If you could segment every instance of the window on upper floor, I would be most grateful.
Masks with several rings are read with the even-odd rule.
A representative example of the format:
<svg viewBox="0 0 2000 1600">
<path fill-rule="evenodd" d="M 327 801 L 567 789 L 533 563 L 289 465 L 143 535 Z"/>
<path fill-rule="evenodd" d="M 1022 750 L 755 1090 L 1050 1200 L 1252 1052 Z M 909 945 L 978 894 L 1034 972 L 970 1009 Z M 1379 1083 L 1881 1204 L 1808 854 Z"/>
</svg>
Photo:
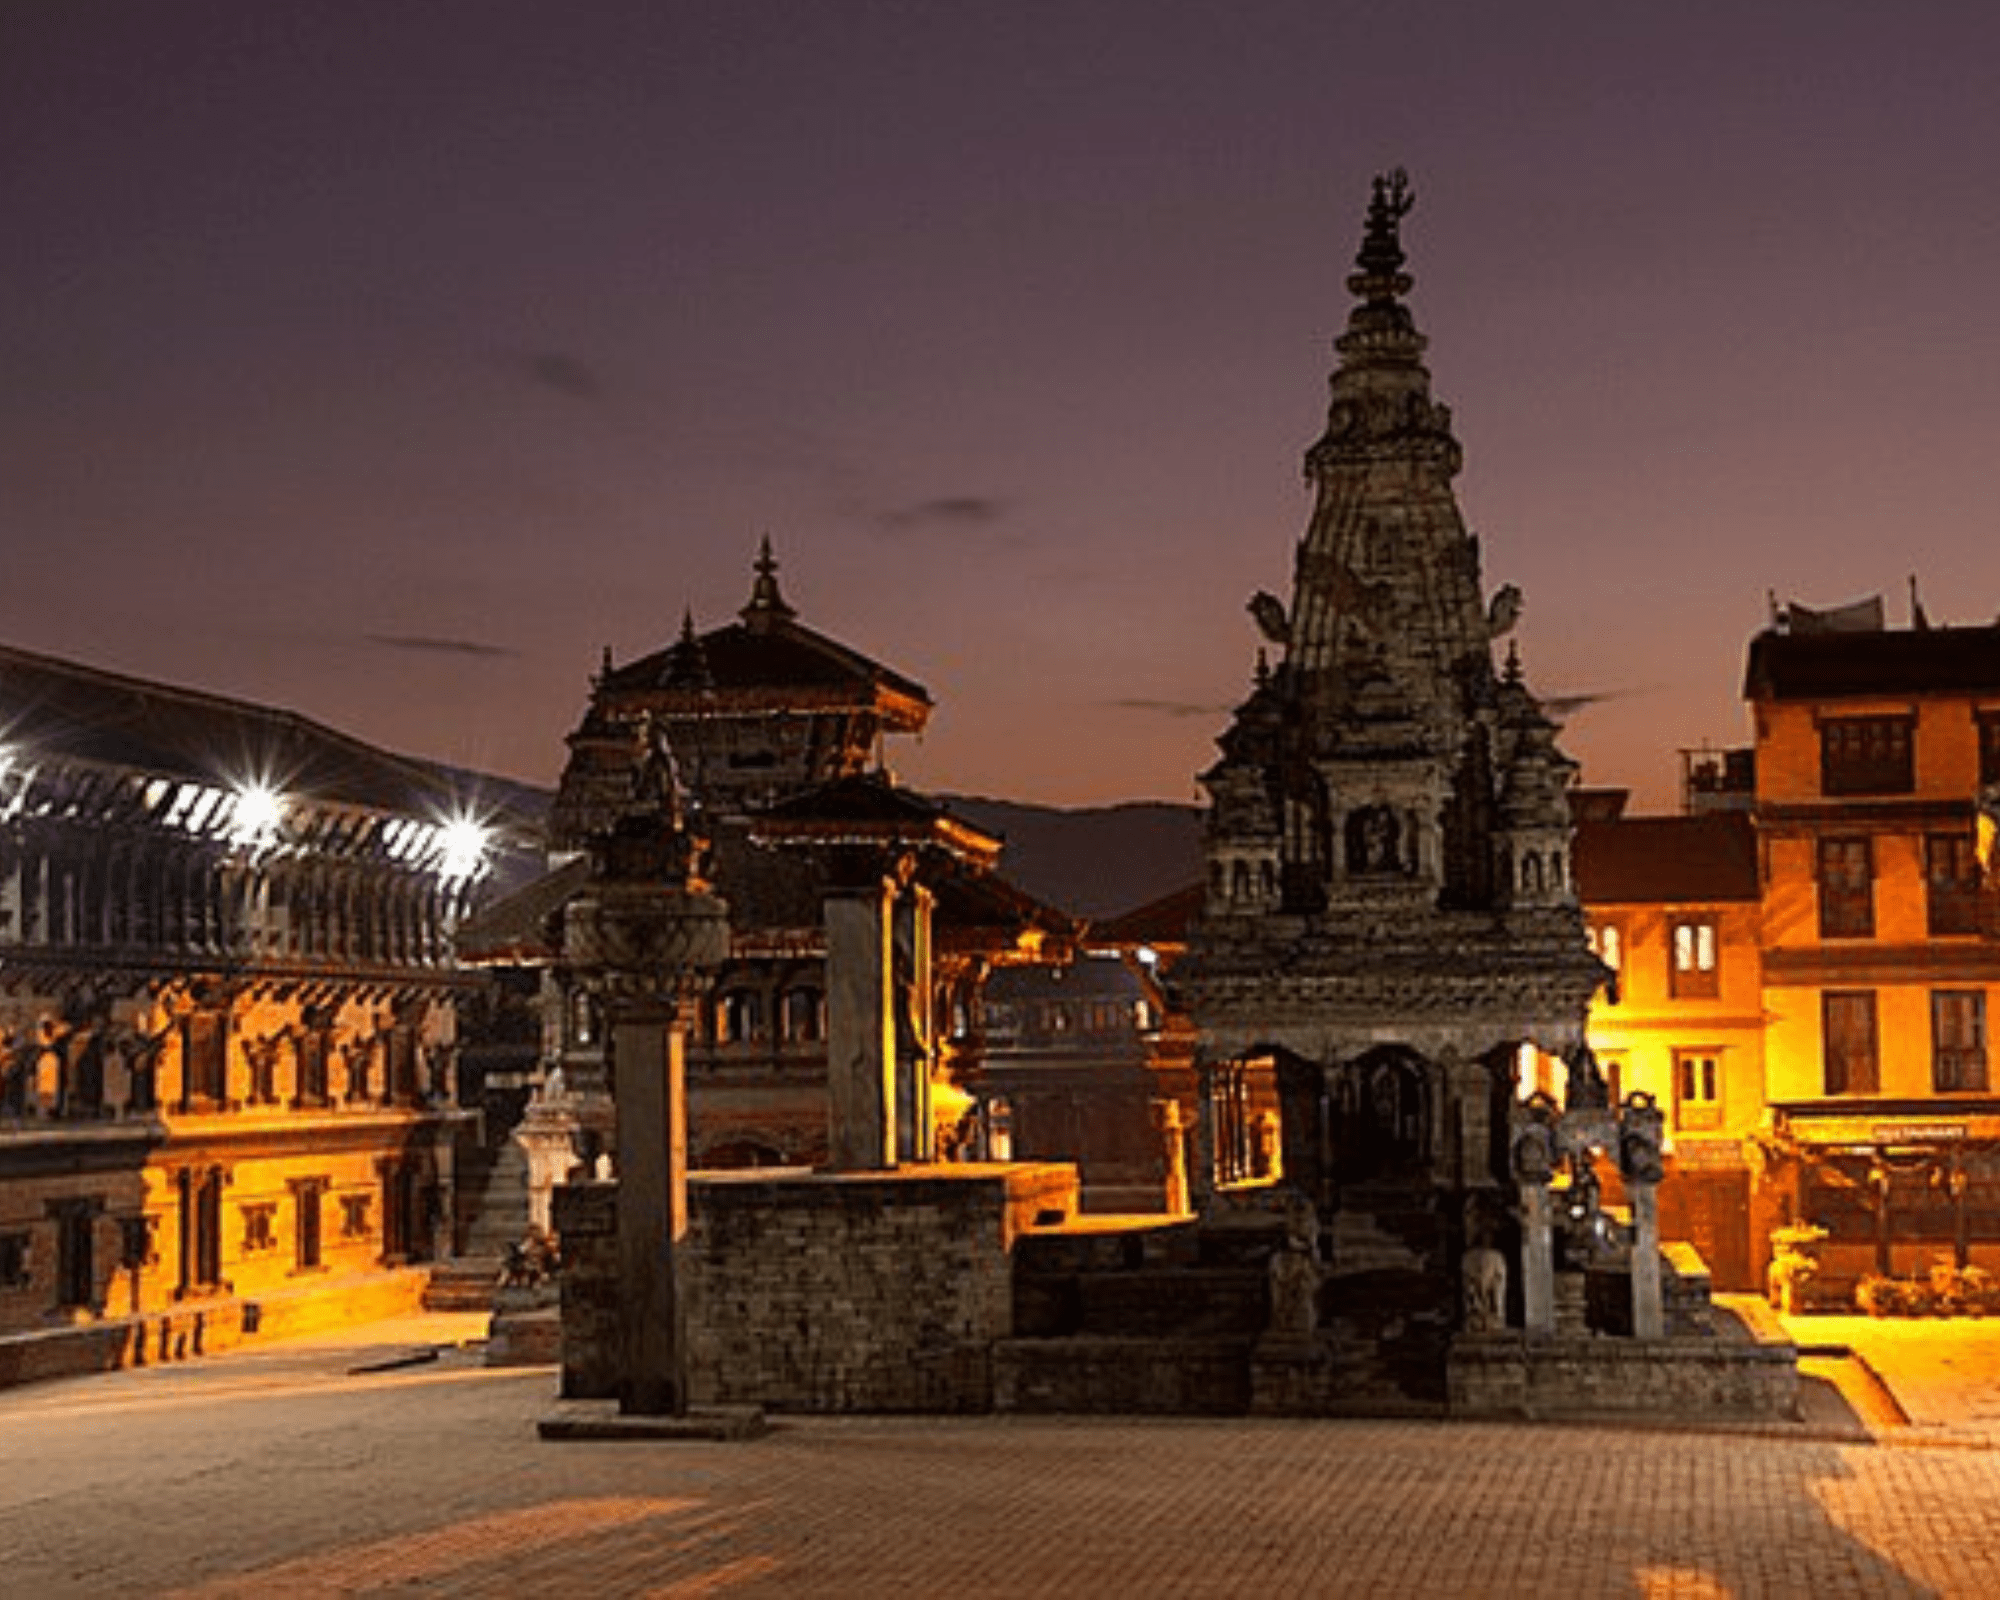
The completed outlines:
<svg viewBox="0 0 2000 1600">
<path fill-rule="evenodd" d="M 329 1091 L 329 1030 L 308 1026 L 295 1039 L 296 1065 L 296 1095 L 301 1105 L 320 1106 L 327 1102 Z"/>
<path fill-rule="evenodd" d="M 228 1017 L 218 1011 L 196 1011 L 182 1018 L 183 1083 L 182 1104 L 193 1107 L 220 1106 L 227 1096 Z"/>
<path fill-rule="evenodd" d="M 1712 998 L 1719 994 L 1719 929 L 1715 918 L 1705 917 L 1677 917 L 1670 921 L 1670 995 L 1675 998 Z"/>
<path fill-rule="evenodd" d="M 1977 716 L 1979 755 L 1979 780 L 1982 785 L 2000 785 L 2000 712 L 1985 712 Z"/>
<path fill-rule="evenodd" d="M 1605 1005 L 1616 1005 L 1620 1001 L 1624 984 L 1624 934 L 1622 926 L 1614 921 L 1592 922 L 1586 931 L 1591 952 L 1611 971 L 1611 979 L 1603 991 Z"/>
<path fill-rule="evenodd" d="M 1817 873 L 1820 937 L 1825 938 L 1871 938 L 1874 931 L 1873 857 L 1870 839 L 1854 837 L 1829 837 L 1818 840 Z"/>
<path fill-rule="evenodd" d="M 1722 1092 L 1721 1052 L 1713 1048 L 1674 1051 L 1675 1103 L 1676 1127 L 1702 1131 L 1722 1126 Z"/>
<path fill-rule="evenodd" d="M 1905 794 L 1915 791 L 1914 719 L 1906 715 L 1826 719 L 1820 724 L 1822 792 L 1830 797 Z"/>
<path fill-rule="evenodd" d="M 811 1043 L 823 1039 L 825 1032 L 825 1006 L 822 991 L 814 987 L 800 986 L 786 990 L 782 998 L 780 1012 L 782 1038 L 785 1043 Z"/>
<path fill-rule="evenodd" d="M 1928 933 L 1933 936 L 1975 934 L 1979 931 L 1981 876 L 1974 837 L 1968 832 L 1927 835 L 1925 846 Z"/>
<path fill-rule="evenodd" d="M 276 1244 L 275 1227 L 276 1207 L 274 1203 L 259 1202 L 242 1205 L 240 1211 L 243 1229 L 241 1248 L 246 1255 L 272 1250 Z"/>
<path fill-rule="evenodd" d="M 1933 1055 L 1932 1086 L 1937 1093 L 1982 1092 L 1988 1088 L 1986 1045 L 1985 999 L 1984 990 L 1938 991 L 1931 994 Z"/>
<path fill-rule="evenodd" d="M 1874 991 L 1823 991 L 1822 996 L 1824 1087 L 1827 1095 L 1874 1094 L 1879 1085 L 1876 1003 Z"/>
<path fill-rule="evenodd" d="M 716 1003 L 714 1011 L 716 1043 L 721 1044 L 747 1043 L 764 1037 L 765 1027 L 762 997 L 757 991 L 739 988 L 726 991 Z"/>
</svg>

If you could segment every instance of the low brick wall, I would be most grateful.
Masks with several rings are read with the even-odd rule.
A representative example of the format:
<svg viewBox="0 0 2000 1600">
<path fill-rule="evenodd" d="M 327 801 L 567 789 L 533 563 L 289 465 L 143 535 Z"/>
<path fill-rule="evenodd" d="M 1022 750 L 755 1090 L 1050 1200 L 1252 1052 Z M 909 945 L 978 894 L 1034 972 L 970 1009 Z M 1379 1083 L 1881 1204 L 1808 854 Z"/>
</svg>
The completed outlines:
<svg viewBox="0 0 2000 1600">
<path fill-rule="evenodd" d="M 812 1412 L 977 1412 L 993 1407 L 993 1346 L 1013 1331 L 1011 1248 L 1019 1234 L 1075 1215 L 1079 1183 L 1073 1166 L 1051 1164 L 953 1164 L 865 1174 L 760 1171 L 700 1174 L 689 1180 L 690 1240 L 679 1265 L 688 1331 L 689 1396 L 697 1403 L 759 1403 L 771 1409 Z M 618 1373 L 616 1186 L 590 1183 L 556 1191 L 554 1222 L 563 1242 L 563 1393 L 573 1399 L 615 1396 Z"/>
<path fill-rule="evenodd" d="M 1545 1418 L 1636 1415 L 1791 1420 L 1797 1415 L 1796 1349 L 1788 1345 L 1740 1342 L 1721 1338 L 1681 1338 L 1641 1341 L 1604 1337 L 1533 1339 L 1512 1335 L 1455 1341 L 1448 1355 L 1449 1410 L 1453 1416 Z"/>
</svg>

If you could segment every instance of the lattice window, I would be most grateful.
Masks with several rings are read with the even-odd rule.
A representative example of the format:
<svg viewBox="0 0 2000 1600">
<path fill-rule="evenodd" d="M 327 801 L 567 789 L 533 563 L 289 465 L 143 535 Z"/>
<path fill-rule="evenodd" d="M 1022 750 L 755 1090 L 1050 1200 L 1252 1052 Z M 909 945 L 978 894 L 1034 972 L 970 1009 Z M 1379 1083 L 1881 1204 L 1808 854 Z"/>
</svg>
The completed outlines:
<svg viewBox="0 0 2000 1600">
<path fill-rule="evenodd" d="M 1877 1093 L 1879 1078 L 1876 997 L 1873 991 L 1825 991 L 1822 996 L 1825 1092 L 1830 1095 Z"/>
<path fill-rule="evenodd" d="M 1871 841 L 1865 838 L 1835 837 L 1820 839 L 1818 849 L 1819 932 L 1822 938 L 1853 937 L 1872 937 L 1874 930 L 1873 859 Z"/>
<path fill-rule="evenodd" d="M 1675 1051 L 1674 1057 L 1676 1118 L 1678 1126 L 1688 1129 L 1713 1129 L 1721 1126 L 1723 1106 L 1723 1078 L 1720 1052 L 1713 1049 Z"/>
<path fill-rule="evenodd" d="M 1986 1042 L 1985 995 L 1983 990 L 1941 991 L 1932 992 L 1933 1088 L 1937 1093 L 1984 1092 L 1988 1085 Z"/>
<path fill-rule="evenodd" d="M 1915 791 L 1914 720 L 1906 715 L 1828 719 L 1820 725 L 1821 744 L 1822 792 L 1830 796 L 1901 794 Z"/>
<path fill-rule="evenodd" d="M 1719 927 L 1713 917 L 1674 918 L 1670 924 L 1670 993 L 1675 998 L 1711 998 L 1719 995 Z"/>
<path fill-rule="evenodd" d="M 1971 834 L 1931 834 L 1925 840 L 1928 931 L 1933 936 L 1969 935 L 1979 933 L 1981 877 L 1974 839 Z"/>
</svg>

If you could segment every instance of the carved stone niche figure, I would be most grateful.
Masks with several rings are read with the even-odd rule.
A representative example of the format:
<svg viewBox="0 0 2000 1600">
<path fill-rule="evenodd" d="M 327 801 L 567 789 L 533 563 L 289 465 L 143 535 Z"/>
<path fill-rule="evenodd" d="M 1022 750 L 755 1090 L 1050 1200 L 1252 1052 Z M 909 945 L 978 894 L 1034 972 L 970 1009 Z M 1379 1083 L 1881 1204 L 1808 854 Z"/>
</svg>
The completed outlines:
<svg viewBox="0 0 2000 1600">
<path fill-rule="evenodd" d="M 1532 1116 L 1515 1127 L 1510 1164 L 1516 1181 L 1524 1185 L 1545 1186 L 1550 1182 L 1555 1170 L 1557 1159 L 1557 1142 L 1554 1128 L 1547 1122 Z"/>
<path fill-rule="evenodd" d="M 1475 1200 L 1468 1221 L 1468 1247 L 1461 1262 L 1463 1329 L 1469 1335 L 1488 1335 L 1504 1332 L 1507 1276 L 1507 1258 L 1493 1245 L 1494 1224 L 1487 1206 Z"/>
<path fill-rule="evenodd" d="M 1664 1178 L 1663 1145 L 1663 1116 L 1653 1096 L 1640 1090 L 1627 1098 L 1619 1125 L 1619 1162 L 1621 1174 L 1628 1184 L 1658 1184 Z"/>
<path fill-rule="evenodd" d="M 1564 1256 L 1573 1268 L 1580 1268 L 1613 1252 L 1616 1246 L 1611 1219 L 1602 1211 L 1600 1186 L 1592 1153 L 1587 1147 L 1574 1152 L 1570 1158 L 1571 1178 L 1562 1220 Z"/>
<path fill-rule="evenodd" d="M 1318 1255 L 1318 1215 L 1310 1199 L 1295 1193 L 1287 1201 L 1285 1213 L 1286 1233 L 1282 1244 L 1272 1254 L 1269 1265 L 1270 1313 L 1266 1338 L 1285 1343 L 1311 1342 L 1317 1331 L 1317 1301 L 1320 1278 Z"/>
<path fill-rule="evenodd" d="M 1394 809 L 1386 804 L 1359 808 L 1346 820 L 1345 835 L 1347 869 L 1350 874 L 1389 873 L 1400 871 L 1403 865 L 1400 849 L 1401 826 Z"/>
<path fill-rule="evenodd" d="M 1610 1104 L 1609 1085 L 1588 1043 L 1579 1043 L 1564 1055 L 1567 1071 L 1565 1101 L 1567 1110 L 1607 1110 Z"/>
</svg>

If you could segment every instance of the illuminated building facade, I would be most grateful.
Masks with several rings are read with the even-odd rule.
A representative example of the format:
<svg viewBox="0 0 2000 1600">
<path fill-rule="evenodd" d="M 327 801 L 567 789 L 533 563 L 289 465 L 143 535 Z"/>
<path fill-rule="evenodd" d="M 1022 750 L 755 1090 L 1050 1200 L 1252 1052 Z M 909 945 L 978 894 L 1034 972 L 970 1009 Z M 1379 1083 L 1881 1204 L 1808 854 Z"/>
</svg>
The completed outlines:
<svg viewBox="0 0 2000 1600">
<path fill-rule="evenodd" d="M 286 712 L 145 682 L 14 650 L 0 650 L 0 1376 L 158 1358 L 225 1343 L 247 1324 L 271 1328 L 337 1320 L 415 1303 L 433 1260 L 454 1248 L 456 1153 L 475 1117 L 461 1102 L 457 1001 L 482 983 L 454 964 L 452 931 L 474 896 L 533 859 L 527 792 L 386 754 Z"/>
<path fill-rule="evenodd" d="M 2000 628 L 1827 628 L 1793 623 L 1761 633 L 1750 645 L 1744 690 L 1755 718 L 1755 809 L 1762 861 L 1767 1134 L 1761 1144 L 1775 1208 L 1832 1232 L 1821 1253 L 1828 1278 L 1848 1281 L 1870 1272 L 1921 1277 L 1938 1257 L 2000 1268 L 2000 1106 L 1989 1048 L 1989 1019 L 2000 996 L 2000 863 L 1993 848 L 2000 817 Z"/>
<path fill-rule="evenodd" d="M 1592 1002 L 1588 1034 L 1615 1101 L 1635 1091 L 1651 1095 L 1665 1113 L 1670 1179 L 1659 1191 L 1663 1233 L 1697 1245 L 1719 1286 L 1752 1288 L 1758 1271 L 1749 1230 L 1753 1174 L 1748 1141 L 1764 1114 L 1762 910 L 1755 829 L 1743 810 L 1663 817 L 1622 817 L 1622 793 L 1596 791 L 1579 796 L 1575 858 L 1592 948 L 1613 976 Z M 1537 1087 L 1561 1092 L 1547 1077 Z"/>
</svg>

